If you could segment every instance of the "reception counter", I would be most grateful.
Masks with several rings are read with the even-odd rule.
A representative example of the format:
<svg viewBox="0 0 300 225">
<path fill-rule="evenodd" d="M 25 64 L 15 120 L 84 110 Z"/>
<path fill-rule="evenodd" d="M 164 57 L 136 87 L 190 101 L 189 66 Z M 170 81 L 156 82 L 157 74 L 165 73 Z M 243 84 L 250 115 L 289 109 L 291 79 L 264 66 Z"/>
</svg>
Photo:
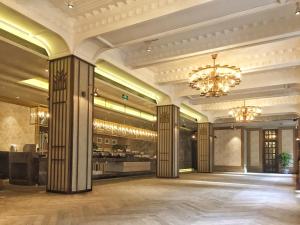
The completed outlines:
<svg viewBox="0 0 300 225">
<path fill-rule="evenodd" d="M 155 160 L 139 158 L 129 158 L 131 159 L 125 158 L 94 158 L 93 161 L 93 176 L 95 179 L 105 177 L 127 176 L 129 175 L 148 174 L 153 173 L 154 163 L 155 165 Z"/>
<path fill-rule="evenodd" d="M 47 160 L 48 159 L 37 153 L 27 152 L 9 152 L 9 183 L 17 185 L 36 185 L 34 184 L 44 185 L 46 184 L 47 168 Z"/>
<path fill-rule="evenodd" d="M 141 162 L 137 162 L 131 161 L 133 162 L 128 161 L 125 161 L 121 162 L 109 162 L 107 166 L 106 171 L 111 172 L 129 172 L 146 171 L 150 171 L 151 169 L 151 162 L 149 161 Z"/>
</svg>

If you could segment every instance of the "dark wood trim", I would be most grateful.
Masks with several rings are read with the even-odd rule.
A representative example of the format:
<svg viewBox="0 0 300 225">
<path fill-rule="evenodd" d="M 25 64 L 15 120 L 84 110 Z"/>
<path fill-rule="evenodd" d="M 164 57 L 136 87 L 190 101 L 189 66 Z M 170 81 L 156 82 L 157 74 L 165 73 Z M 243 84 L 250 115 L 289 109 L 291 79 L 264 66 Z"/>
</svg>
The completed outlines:
<svg viewBox="0 0 300 225">
<path fill-rule="evenodd" d="M 78 172 L 79 172 L 78 164 L 79 154 L 79 124 L 80 106 L 80 73 L 81 75 L 80 66 L 80 59 L 79 61 L 76 57 L 75 60 L 76 64 L 74 65 L 78 64 L 78 72 L 77 77 L 78 75 L 77 82 L 77 116 L 76 120 L 77 126 L 76 134 L 77 132 L 76 139 L 76 158 L 76 190 L 79 190 L 78 186 L 79 186 Z"/>
<path fill-rule="evenodd" d="M 74 87 L 75 86 L 74 82 L 70 82 L 73 81 L 74 81 L 75 71 L 75 61 L 74 57 L 70 57 L 71 61 L 70 76 L 70 78 L 68 82 L 70 83 L 70 89 L 68 93 L 69 94 L 68 101 L 70 105 L 69 108 L 69 124 L 70 128 L 69 133 L 69 138 L 68 142 L 69 146 L 69 160 L 68 158 L 69 166 L 69 193 L 73 192 L 72 191 L 72 182 L 73 166 L 72 164 L 73 160 L 73 141 L 74 123 L 73 125 L 74 117 L 74 103 L 72 99 L 73 99 Z"/>
</svg>

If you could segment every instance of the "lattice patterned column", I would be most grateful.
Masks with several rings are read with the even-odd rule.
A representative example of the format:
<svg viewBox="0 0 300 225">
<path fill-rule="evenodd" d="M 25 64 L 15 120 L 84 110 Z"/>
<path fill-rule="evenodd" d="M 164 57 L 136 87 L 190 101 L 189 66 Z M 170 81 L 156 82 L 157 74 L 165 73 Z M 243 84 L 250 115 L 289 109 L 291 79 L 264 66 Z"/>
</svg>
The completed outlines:
<svg viewBox="0 0 300 225">
<path fill-rule="evenodd" d="M 172 105 L 166 105 L 162 106 L 157 106 L 157 118 L 158 139 L 157 160 L 157 177 L 174 178 L 178 177 L 179 170 L 178 167 L 178 159 L 179 137 L 179 107 Z"/>
<path fill-rule="evenodd" d="M 53 192 L 72 193 L 90 191 L 92 188 L 92 172 L 91 168 L 92 158 L 92 138 L 93 106 L 94 72 L 94 66 L 74 56 L 69 56 L 52 60 L 49 65 L 49 110 L 50 114 L 49 129 L 48 175 L 47 191 Z"/>
<path fill-rule="evenodd" d="M 295 171 L 296 173 L 296 189 L 299 190 L 300 190 L 300 148 L 299 141 L 296 141 L 296 153 L 294 157 L 296 158 L 296 167 L 295 165 L 296 171 Z M 298 125 L 298 129 L 296 131 L 297 135 L 296 133 L 296 138 L 299 139 L 300 137 L 300 120 L 298 119 L 297 121 Z"/>
<path fill-rule="evenodd" d="M 210 138 L 211 140 L 212 127 L 211 123 L 200 123 L 198 124 L 197 135 L 197 171 L 200 172 L 205 172 L 207 173 L 212 172 L 212 144 Z"/>
</svg>

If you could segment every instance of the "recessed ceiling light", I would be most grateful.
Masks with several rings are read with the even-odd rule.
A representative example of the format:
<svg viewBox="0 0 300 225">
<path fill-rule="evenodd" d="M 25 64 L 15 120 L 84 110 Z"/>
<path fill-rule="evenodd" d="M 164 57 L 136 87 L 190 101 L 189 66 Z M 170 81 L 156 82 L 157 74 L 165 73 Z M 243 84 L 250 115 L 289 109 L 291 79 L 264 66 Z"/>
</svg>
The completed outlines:
<svg viewBox="0 0 300 225">
<path fill-rule="evenodd" d="M 149 40 L 144 42 L 146 46 L 146 50 L 149 54 L 152 50 L 152 46 L 151 46 L 153 42 L 157 41 L 159 39 L 152 39 L 154 40 Z"/>
<path fill-rule="evenodd" d="M 295 13 L 296 15 L 300 15 L 300 9 L 299 2 L 297 2 L 296 5 L 296 12 Z"/>
<path fill-rule="evenodd" d="M 45 69 L 45 72 L 49 72 L 49 70 L 47 69 Z"/>
<path fill-rule="evenodd" d="M 74 7 L 74 5 L 72 1 L 67 1 L 66 4 L 69 9 L 73 9 Z"/>
<path fill-rule="evenodd" d="M 16 96 L 17 101 L 19 99 L 21 98 L 18 96 Z"/>
<path fill-rule="evenodd" d="M 94 97 L 100 97 L 99 89 L 97 88 L 95 88 L 93 93 Z"/>
</svg>

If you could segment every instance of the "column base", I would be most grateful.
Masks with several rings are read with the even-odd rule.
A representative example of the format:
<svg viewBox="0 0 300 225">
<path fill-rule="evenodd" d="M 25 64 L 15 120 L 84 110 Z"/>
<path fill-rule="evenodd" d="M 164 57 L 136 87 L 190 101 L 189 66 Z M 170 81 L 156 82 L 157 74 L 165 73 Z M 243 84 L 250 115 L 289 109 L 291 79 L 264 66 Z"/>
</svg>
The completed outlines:
<svg viewBox="0 0 300 225">
<path fill-rule="evenodd" d="M 93 191 L 91 190 L 93 189 L 89 189 L 85 190 L 77 191 L 68 192 L 60 191 L 46 190 L 46 192 L 60 194 L 72 194 L 85 193 Z"/>
<path fill-rule="evenodd" d="M 156 178 L 169 179 L 175 179 L 180 177 L 178 176 L 157 176 L 156 174 Z"/>
</svg>

